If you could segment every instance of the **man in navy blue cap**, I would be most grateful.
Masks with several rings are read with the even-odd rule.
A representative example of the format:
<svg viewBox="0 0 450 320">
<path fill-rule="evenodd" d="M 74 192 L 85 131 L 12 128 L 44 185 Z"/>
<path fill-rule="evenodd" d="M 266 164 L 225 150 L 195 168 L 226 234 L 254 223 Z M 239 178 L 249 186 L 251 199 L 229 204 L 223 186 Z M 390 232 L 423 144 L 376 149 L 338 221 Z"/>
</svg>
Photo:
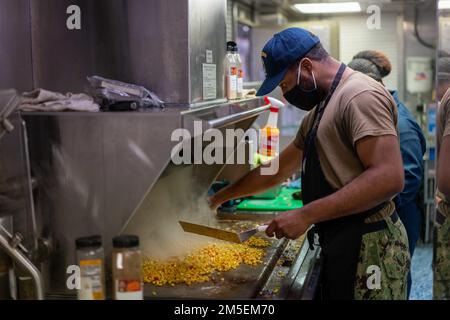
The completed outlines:
<svg viewBox="0 0 450 320">
<path fill-rule="evenodd" d="M 266 95 L 279 86 L 288 102 L 301 109 L 309 111 L 303 120 L 295 139 L 279 156 L 279 171 L 274 176 L 261 175 L 261 168 L 256 168 L 234 184 L 218 192 L 210 198 L 211 207 L 216 208 L 225 201 L 259 193 L 284 181 L 302 167 L 302 192 L 304 204 L 302 208 L 281 213 L 269 223 L 266 233 L 271 237 L 295 239 L 307 232 L 310 248 L 314 249 L 314 236 L 318 235 L 321 252 L 322 269 L 318 297 L 324 299 L 405 299 L 410 260 L 406 230 L 395 211 L 394 196 L 403 190 L 404 178 L 397 131 L 397 111 L 395 101 L 383 85 L 361 73 L 352 70 L 330 56 L 322 46 L 319 39 L 307 30 L 299 28 L 289 28 L 275 35 L 264 47 L 261 53 L 266 74 L 266 78 L 257 95 Z"/>
</svg>

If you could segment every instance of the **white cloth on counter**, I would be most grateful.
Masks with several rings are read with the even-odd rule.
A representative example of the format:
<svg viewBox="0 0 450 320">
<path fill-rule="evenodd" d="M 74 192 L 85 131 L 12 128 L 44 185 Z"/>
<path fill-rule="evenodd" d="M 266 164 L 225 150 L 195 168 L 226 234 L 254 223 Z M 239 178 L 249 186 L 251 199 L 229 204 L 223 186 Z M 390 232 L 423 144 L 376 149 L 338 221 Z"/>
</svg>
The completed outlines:
<svg viewBox="0 0 450 320">
<path fill-rule="evenodd" d="M 96 112 L 100 109 L 99 105 L 95 103 L 93 98 L 90 96 L 82 93 L 76 94 L 71 93 L 63 94 L 42 89 L 37 89 L 30 92 L 26 92 L 22 94 L 19 110 L 24 111 L 79 111 Z"/>
</svg>

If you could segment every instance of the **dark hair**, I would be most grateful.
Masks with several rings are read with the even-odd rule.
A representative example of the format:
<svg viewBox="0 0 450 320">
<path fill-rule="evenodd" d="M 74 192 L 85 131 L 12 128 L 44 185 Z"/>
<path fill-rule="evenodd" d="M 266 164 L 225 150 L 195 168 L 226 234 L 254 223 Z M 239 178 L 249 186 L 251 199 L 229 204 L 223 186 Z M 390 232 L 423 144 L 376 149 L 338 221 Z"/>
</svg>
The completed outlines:
<svg viewBox="0 0 450 320">
<path fill-rule="evenodd" d="M 437 72 L 438 80 L 447 81 L 449 81 L 450 79 L 450 57 L 441 57 L 438 59 Z"/>
<path fill-rule="evenodd" d="M 311 59 L 309 60 L 317 61 L 321 61 L 329 57 L 329 53 L 325 50 L 320 42 L 319 41 L 305 56 L 305 57 Z"/>
<path fill-rule="evenodd" d="M 388 58 L 385 54 L 379 51 L 373 50 L 365 50 L 367 51 L 362 51 L 353 57 L 353 60 L 347 65 L 351 68 L 357 71 L 359 71 L 381 82 L 381 79 L 391 73 L 392 67 L 391 63 Z"/>
<path fill-rule="evenodd" d="M 441 50 L 438 51 L 437 72 L 437 77 L 439 81 L 450 81 L 450 55 L 447 51 Z"/>
<path fill-rule="evenodd" d="M 438 57 L 440 58 L 445 57 L 449 58 L 447 57 L 450 57 L 450 53 L 446 52 L 448 51 L 443 50 L 439 50 L 438 53 Z"/>
</svg>

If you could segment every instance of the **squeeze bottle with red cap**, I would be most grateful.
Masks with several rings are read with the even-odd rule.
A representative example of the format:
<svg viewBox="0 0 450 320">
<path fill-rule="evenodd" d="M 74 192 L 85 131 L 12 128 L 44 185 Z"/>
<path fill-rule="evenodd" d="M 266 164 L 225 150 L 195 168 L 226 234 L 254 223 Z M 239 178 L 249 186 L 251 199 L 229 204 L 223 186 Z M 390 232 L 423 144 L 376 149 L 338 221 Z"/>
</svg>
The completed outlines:
<svg viewBox="0 0 450 320">
<path fill-rule="evenodd" d="M 279 130 L 277 126 L 279 106 L 275 103 L 272 103 L 270 99 L 266 97 L 265 102 L 270 105 L 270 112 L 269 116 L 268 121 L 265 127 L 259 130 L 259 139 L 260 143 L 259 148 L 259 153 L 263 158 L 263 160 L 269 160 L 277 156 L 279 151 Z"/>
</svg>

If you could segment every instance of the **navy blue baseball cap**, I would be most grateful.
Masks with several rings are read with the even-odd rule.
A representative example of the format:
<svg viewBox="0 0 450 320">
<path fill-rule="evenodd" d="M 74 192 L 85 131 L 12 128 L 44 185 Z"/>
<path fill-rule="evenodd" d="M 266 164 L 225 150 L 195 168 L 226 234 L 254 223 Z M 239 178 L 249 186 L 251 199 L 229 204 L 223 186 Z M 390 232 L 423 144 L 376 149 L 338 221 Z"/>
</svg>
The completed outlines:
<svg viewBox="0 0 450 320">
<path fill-rule="evenodd" d="M 266 95 L 274 90 L 280 83 L 283 79 L 290 66 L 300 59 L 304 57 L 314 46 L 320 42 L 320 39 L 309 31 L 302 28 L 288 28 L 274 35 L 266 44 L 263 49 L 261 54 L 266 75 L 266 78 L 257 93 L 257 96 L 261 96 Z"/>
</svg>

